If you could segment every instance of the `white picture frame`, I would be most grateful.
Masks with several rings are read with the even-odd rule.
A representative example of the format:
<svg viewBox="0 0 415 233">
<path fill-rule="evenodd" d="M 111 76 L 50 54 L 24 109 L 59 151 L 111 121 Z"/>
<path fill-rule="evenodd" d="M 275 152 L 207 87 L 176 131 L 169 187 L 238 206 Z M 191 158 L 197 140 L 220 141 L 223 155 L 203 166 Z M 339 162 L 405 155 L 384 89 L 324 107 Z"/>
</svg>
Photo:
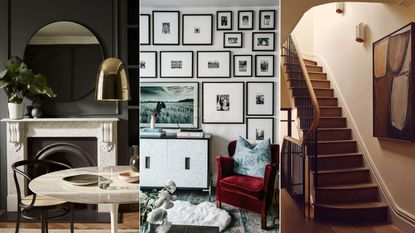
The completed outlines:
<svg viewBox="0 0 415 233">
<path fill-rule="evenodd" d="M 180 11 L 152 11 L 152 30 L 153 38 L 152 36 L 153 45 L 180 45 Z"/>
<path fill-rule="evenodd" d="M 255 55 L 255 76 L 258 77 L 274 77 L 275 75 L 275 62 L 274 55 L 270 55 L 268 54 L 266 55 Z"/>
<path fill-rule="evenodd" d="M 275 43 L 276 45 L 275 36 L 275 32 L 253 32 L 252 35 L 252 51 L 275 51 Z"/>
<path fill-rule="evenodd" d="M 182 45 L 213 45 L 213 14 L 182 14 Z"/>
<path fill-rule="evenodd" d="M 157 52 L 155 51 L 142 51 L 140 52 L 139 61 L 139 77 L 142 78 L 157 78 Z"/>
<path fill-rule="evenodd" d="M 230 78 L 231 74 L 231 51 L 197 51 L 197 78 Z"/>
<path fill-rule="evenodd" d="M 150 14 L 140 14 L 140 45 L 150 45 L 150 24 Z"/>
<path fill-rule="evenodd" d="M 275 119 L 271 117 L 267 117 L 255 118 L 248 117 L 247 119 L 246 130 L 246 138 L 250 140 L 253 140 L 257 142 L 260 142 L 269 138 L 271 143 L 271 145 L 274 141 L 275 124 L 274 126 Z"/>
<path fill-rule="evenodd" d="M 274 116 L 274 110 L 276 106 L 274 105 L 275 101 L 274 102 L 275 96 L 275 82 L 247 82 L 247 101 L 246 99 L 247 107 L 246 105 L 247 112 L 247 116 Z"/>
<path fill-rule="evenodd" d="M 244 96 L 245 92 L 244 87 L 244 82 L 202 82 L 202 123 L 207 124 L 244 124 Z"/>
<path fill-rule="evenodd" d="M 193 78 L 193 51 L 160 51 L 160 78 Z"/>
</svg>

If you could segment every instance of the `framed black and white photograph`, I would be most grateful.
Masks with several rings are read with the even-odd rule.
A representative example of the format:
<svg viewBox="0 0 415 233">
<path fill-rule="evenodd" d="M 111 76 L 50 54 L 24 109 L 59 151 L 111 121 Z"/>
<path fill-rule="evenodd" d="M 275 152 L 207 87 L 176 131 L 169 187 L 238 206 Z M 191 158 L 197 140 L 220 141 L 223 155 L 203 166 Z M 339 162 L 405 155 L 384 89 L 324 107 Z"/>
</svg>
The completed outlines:
<svg viewBox="0 0 415 233">
<path fill-rule="evenodd" d="M 140 14 L 140 45 L 150 45 L 150 15 L 148 14 Z"/>
<path fill-rule="evenodd" d="M 180 11 L 152 11 L 152 25 L 153 35 L 152 39 L 153 41 L 153 45 L 180 45 Z"/>
<path fill-rule="evenodd" d="M 259 29 L 262 30 L 273 30 L 275 29 L 276 21 L 276 11 L 274 10 L 260 10 L 259 15 Z"/>
<path fill-rule="evenodd" d="M 193 51 L 160 51 L 160 78 L 193 78 Z"/>
<path fill-rule="evenodd" d="M 163 128 L 198 128 L 198 97 L 199 83 L 195 82 L 171 82 L 167 83 L 163 82 L 142 82 L 140 85 L 140 119 L 141 127 L 149 127 L 152 113 L 157 113 L 156 126 Z"/>
<path fill-rule="evenodd" d="M 217 21 L 216 30 L 220 31 L 221 30 L 232 30 L 233 26 L 233 20 L 232 11 L 217 11 L 216 16 Z"/>
<path fill-rule="evenodd" d="M 140 52 L 139 61 L 139 77 L 142 78 L 156 78 L 157 76 L 157 52 L 155 51 L 142 51 Z"/>
<path fill-rule="evenodd" d="M 238 30 L 252 30 L 254 27 L 254 11 L 250 10 L 251 11 L 238 11 Z"/>
<path fill-rule="evenodd" d="M 182 35 L 183 45 L 212 45 L 213 37 L 213 14 L 183 14 L 182 31 Z"/>
<path fill-rule="evenodd" d="M 233 58 L 233 64 L 234 68 L 233 71 L 234 77 L 252 77 L 253 72 L 252 71 L 252 55 L 234 55 Z"/>
<path fill-rule="evenodd" d="M 264 118 L 266 117 L 258 118 L 252 118 L 248 117 L 247 119 L 246 130 L 246 138 L 258 142 L 268 139 L 270 139 L 271 143 L 273 143 L 274 139 L 274 134 L 275 130 L 274 127 L 274 123 L 275 119 L 273 118 Z"/>
<path fill-rule="evenodd" d="M 255 51 L 275 51 L 275 32 L 253 32 L 252 35 L 252 50 Z"/>
<path fill-rule="evenodd" d="M 244 82 L 202 82 L 202 123 L 207 124 L 244 124 Z"/>
<path fill-rule="evenodd" d="M 255 55 L 255 76 L 258 77 L 274 77 L 274 55 Z"/>
<path fill-rule="evenodd" d="M 275 98 L 274 94 L 274 90 L 275 82 L 247 82 L 247 116 L 274 116 L 274 98 Z"/>
<path fill-rule="evenodd" d="M 242 48 L 243 46 L 243 33 L 241 32 L 225 32 L 224 35 L 223 47 L 226 48 Z"/>
<path fill-rule="evenodd" d="M 197 56 L 198 78 L 230 78 L 231 72 L 231 51 L 198 51 Z"/>
</svg>

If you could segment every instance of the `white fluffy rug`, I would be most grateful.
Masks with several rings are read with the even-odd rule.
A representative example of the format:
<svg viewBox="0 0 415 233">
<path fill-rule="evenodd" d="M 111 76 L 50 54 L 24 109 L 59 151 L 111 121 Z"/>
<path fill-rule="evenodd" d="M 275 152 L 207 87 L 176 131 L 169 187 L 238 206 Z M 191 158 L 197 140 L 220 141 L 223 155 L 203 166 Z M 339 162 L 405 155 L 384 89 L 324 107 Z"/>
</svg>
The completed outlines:
<svg viewBox="0 0 415 233">
<path fill-rule="evenodd" d="M 194 205 L 187 201 L 175 200 L 173 208 L 167 210 L 168 214 L 168 220 L 174 224 L 183 225 L 188 225 L 211 226 L 218 226 L 221 231 L 229 225 L 231 221 L 231 217 L 227 211 L 222 209 L 216 209 L 215 203 L 207 202 L 203 202 L 197 205 Z"/>
</svg>

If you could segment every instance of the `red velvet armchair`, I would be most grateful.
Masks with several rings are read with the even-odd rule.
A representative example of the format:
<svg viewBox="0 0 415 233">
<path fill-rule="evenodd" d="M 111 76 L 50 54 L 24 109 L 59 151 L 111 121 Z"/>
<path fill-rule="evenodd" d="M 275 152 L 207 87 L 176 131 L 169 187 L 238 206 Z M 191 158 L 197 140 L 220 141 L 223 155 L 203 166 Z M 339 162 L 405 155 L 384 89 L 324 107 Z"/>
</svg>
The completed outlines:
<svg viewBox="0 0 415 233">
<path fill-rule="evenodd" d="M 218 208 L 221 208 L 221 202 L 225 203 L 257 213 L 261 215 L 261 228 L 266 230 L 267 224 L 267 213 L 272 203 L 275 179 L 278 170 L 279 152 L 279 145 L 275 144 L 271 144 L 271 149 L 272 163 L 267 165 L 266 166 L 264 178 L 253 177 L 236 174 L 233 171 L 234 162 L 232 158 L 235 152 L 236 146 L 236 141 L 231 141 L 228 146 L 229 157 L 216 156 L 218 174 L 216 188 L 216 204 Z"/>
</svg>

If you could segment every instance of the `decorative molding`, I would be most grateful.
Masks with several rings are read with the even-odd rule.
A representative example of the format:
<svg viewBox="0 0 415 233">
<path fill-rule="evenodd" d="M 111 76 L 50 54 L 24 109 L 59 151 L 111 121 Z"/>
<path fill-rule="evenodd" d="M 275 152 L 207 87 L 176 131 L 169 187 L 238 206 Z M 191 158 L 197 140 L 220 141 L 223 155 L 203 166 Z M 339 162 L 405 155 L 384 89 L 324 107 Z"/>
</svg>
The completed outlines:
<svg viewBox="0 0 415 233">
<path fill-rule="evenodd" d="M 326 61 L 318 54 L 313 55 L 316 61 L 321 65 L 327 74 L 327 78 L 332 82 L 335 93 L 339 100 L 339 104 L 343 109 L 346 115 L 351 127 L 359 148 L 363 153 L 364 157 L 373 173 L 373 175 L 377 182 L 379 186 L 381 191 L 392 210 L 395 215 L 413 227 L 415 227 L 415 216 L 400 207 L 395 200 L 392 195 L 375 164 L 372 158 L 371 154 L 364 141 L 359 129 L 343 96 L 341 90 L 334 77 L 333 73 L 329 67 Z"/>
<path fill-rule="evenodd" d="M 23 136 L 21 130 L 22 124 L 18 122 L 9 122 L 7 125 L 7 126 L 9 133 L 9 141 L 10 145 L 15 152 L 17 152 L 21 149 L 22 145 L 21 138 L 22 140 Z"/>
</svg>

